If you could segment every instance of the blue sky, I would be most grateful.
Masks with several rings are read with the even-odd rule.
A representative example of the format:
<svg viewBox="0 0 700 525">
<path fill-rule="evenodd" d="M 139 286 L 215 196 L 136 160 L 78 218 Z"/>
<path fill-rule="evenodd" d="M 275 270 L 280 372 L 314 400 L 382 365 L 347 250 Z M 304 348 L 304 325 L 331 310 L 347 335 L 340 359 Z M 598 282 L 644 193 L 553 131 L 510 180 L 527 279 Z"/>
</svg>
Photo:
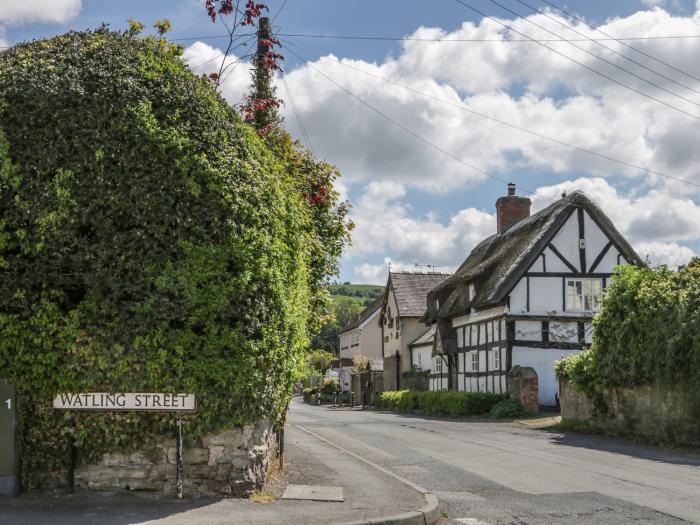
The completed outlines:
<svg viewBox="0 0 700 525">
<path fill-rule="evenodd" d="M 493 204 L 505 191 L 504 183 L 482 175 L 467 166 L 473 165 L 501 179 L 517 182 L 520 193 L 531 194 L 535 211 L 555 199 L 563 190 L 584 189 L 598 202 L 638 250 L 653 262 L 681 263 L 700 250 L 700 210 L 696 186 L 665 180 L 509 129 L 455 109 L 455 103 L 548 136 L 678 178 L 700 182 L 696 146 L 700 133 L 698 120 L 616 85 L 536 44 L 493 42 L 406 42 L 284 37 L 285 45 L 309 61 L 305 64 L 286 51 L 285 75 L 316 154 L 338 165 L 343 173 L 342 190 L 353 205 L 354 244 L 343 257 L 341 281 L 383 282 L 389 260 L 394 268 L 411 268 L 414 263 L 435 265 L 448 270 L 458 265 L 477 241 L 494 231 Z M 288 0 L 274 24 L 281 34 L 400 36 L 452 39 L 503 39 L 505 30 L 452 0 L 427 1 L 405 0 Z M 93 0 L 4 0 L 0 8 L 0 38 L 8 44 L 108 24 L 115 29 L 124 29 L 130 16 L 149 25 L 157 18 L 169 18 L 174 26 L 169 36 L 187 45 L 185 58 L 193 67 L 219 55 L 221 26 L 210 23 L 201 0 L 165 0 L 108 2 Z M 683 99 L 663 91 L 564 44 L 549 44 L 578 61 L 695 116 L 700 98 L 700 38 L 637 40 L 632 44 L 677 68 L 671 69 L 610 41 L 606 45 L 641 62 L 667 79 L 642 69 L 592 42 L 582 42 L 581 46 L 676 93 L 682 91 Z M 629 37 L 700 35 L 700 18 L 693 0 L 552 1 L 612 34 Z M 546 19 L 514 0 L 498 0 L 528 19 L 517 19 L 487 0 L 467 0 L 469 4 L 536 38 L 552 38 L 534 27 L 533 21 L 569 38 L 577 38 L 550 18 L 599 38 L 587 28 L 553 11 Z M 422 138 L 432 146 L 398 128 L 325 80 L 320 71 Z M 235 104 L 247 82 L 247 68 L 238 68 L 221 90 L 226 98 Z M 359 69 L 453 103 L 451 107 L 362 74 Z M 285 124 L 299 138 L 299 124 L 286 103 Z M 269 1 L 273 17 L 284 0 Z M 217 59 L 197 72 L 219 69 Z M 285 86 L 278 84 L 280 97 L 289 100 Z M 540 8 L 543 2 L 526 0 Z"/>
</svg>

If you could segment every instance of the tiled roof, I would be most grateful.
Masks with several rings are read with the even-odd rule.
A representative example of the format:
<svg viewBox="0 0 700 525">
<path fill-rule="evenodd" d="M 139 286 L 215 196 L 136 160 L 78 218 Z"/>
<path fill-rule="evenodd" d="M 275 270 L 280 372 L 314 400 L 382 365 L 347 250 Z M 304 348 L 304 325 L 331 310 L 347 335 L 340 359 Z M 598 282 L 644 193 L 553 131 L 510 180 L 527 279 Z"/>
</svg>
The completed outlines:
<svg viewBox="0 0 700 525">
<path fill-rule="evenodd" d="M 415 273 L 391 272 L 389 278 L 393 288 L 398 310 L 399 317 L 420 317 L 425 313 L 426 309 L 428 292 L 446 280 L 449 276 L 448 274 L 432 273 Z"/>
<path fill-rule="evenodd" d="M 435 330 L 436 325 L 433 325 L 429 328 L 417 338 L 412 342 L 408 345 L 411 347 L 421 346 L 432 345 L 434 340 Z"/>
</svg>

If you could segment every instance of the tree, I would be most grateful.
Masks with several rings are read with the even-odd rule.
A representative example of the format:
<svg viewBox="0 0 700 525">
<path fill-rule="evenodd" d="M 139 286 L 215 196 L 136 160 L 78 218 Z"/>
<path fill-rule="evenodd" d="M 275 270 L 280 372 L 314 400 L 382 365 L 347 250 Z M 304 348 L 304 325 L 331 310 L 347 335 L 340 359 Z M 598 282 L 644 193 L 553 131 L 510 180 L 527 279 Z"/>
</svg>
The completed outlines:
<svg viewBox="0 0 700 525">
<path fill-rule="evenodd" d="M 323 326 L 332 320 L 333 315 L 330 298 L 326 286 L 329 278 L 339 272 L 338 262 L 343 249 L 350 241 L 350 233 L 355 225 L 348 219 L 349 203 L 340 201 L 340 194 L 334 189 L 334 183 L 341 173 L 334 166 L 324 161 L 320 161 L 282 128 L 278 110 L 282 101 L 275 96 L 274 75 L 281 70 L 278 62 L 285 58 L 275 50 L 282 45 L 271 33 L 269 20 L 261 15 L 269 9 L 267 5 L 247 0 L 243 9 L 241 0 L 205 0 L 205 7 L 213 22 L 219 19 L 227 30 L 229 40 L 219 72 L 211 77 L 218 89 L 223 74 L 230 65 L 225 65 L 228 54 L 241 45 L 241 34 L 236 31 L 240 28 L 258 25 L 256 54 L 246 57 L 252 59 L 251 82 L 245 101 L 239 108 L 246 122 L 252 124 L 293 179 L 307 206 L 310 220 L 306 225 L 308 243 L 305 248 L 310 260 L 308 279 L 311 296 L 310 328 L 312 333 L 319 333 Z M 323 348 L 332 349 L 326 340 L 321 343 Z M 231 16 L 233 20 L 226 24 L 225 18 Z"/>
<path fill-rule="evenodd" d="M 282 417 L 308 340 L 311 301 L 310 277 L 317 267 L 311 248 L 317 241 L 314 215 L 295 178 L 265 142 L 217 93 L 208 80 L 194 76 L 179 58 L 179 50 L 158 37 L 140 38 L 135 31 L 116 33 L 103 28 L 92 32 L 72 32 L 55 38 L 18 45 L 0 54 L 0 363 L 3 376 L 16 382 L 23 398 L 20 419 L 25 487 L 35 487 L 62 468 L 69 442 L 75 441 L 82 461 L 96 460 L 109 450 L 129 451 L 172 435 L 173 418 L 156 414 L 74 413 L 71 425 L 50 406 L 57 392 L 173 391 L 197 393 L 200 410 L 189 422 L 191 433 L 201 435 L 226 426 Z"/>
</svg>

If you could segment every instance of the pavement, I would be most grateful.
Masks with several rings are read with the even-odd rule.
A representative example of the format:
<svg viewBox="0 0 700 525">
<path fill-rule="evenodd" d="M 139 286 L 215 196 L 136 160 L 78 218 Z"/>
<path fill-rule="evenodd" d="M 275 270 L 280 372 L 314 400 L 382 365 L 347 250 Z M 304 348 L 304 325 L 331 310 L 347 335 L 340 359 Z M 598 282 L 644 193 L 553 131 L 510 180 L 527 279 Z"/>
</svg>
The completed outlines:
<svg viewBox="0 0 700 525">
<path fill-rule="evenodd" d="M 270 503 L 254 503 L 248 500 L 232 499 L 187 499 L 180 501 L 151 494 L 137 493 L 102 493 L 77 491 L 73 494 L 26 494 L 16 498 L 0 499 L 0 525 L 216 525 L 220 524 L 273 525 L 301 525 L 378 522 L 381 517 L 403 515 L 410 518 L 412 512 L 424 506 L 426 500 L 422 493 L 389 474 L 380 470 L 301 430 L 293 423 L 287 427 L 285 434 L 285 468 L 283 473 L 265 487 L 265 491 L 272 494 L 276 500 Z M 278 499 L 289 484 L 342 487 L 344 502 L 326 502 Z M 294 422 L 297 414 L 309 409 L 305 406 L 293 404 L 290 420 Z"/>
<path fill-rule="evenodd" d="M 529 428 L 521 423 L 441 419 L 368 410 L 363 411 L 294 405 L 291 426 L 301 426 L 425 488 L 436 496 L 449 524 L 491 525 L 588 524 L 663 524 L 700 523 L 700 452 L 684 451 L 639 445 L 622 440 L 557 431 L 547 431 Z"/>
</svg>

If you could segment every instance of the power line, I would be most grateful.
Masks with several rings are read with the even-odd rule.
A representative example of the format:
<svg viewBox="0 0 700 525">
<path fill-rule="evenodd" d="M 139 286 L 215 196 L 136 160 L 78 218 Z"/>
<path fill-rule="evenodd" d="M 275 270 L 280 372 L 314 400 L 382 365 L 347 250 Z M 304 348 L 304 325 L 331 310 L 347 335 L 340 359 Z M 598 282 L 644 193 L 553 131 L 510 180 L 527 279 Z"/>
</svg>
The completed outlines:
<svg viewBox="0 0 700 525">
<path fill-rule="evenodd" d="M 521 43 L 550 42 L 574 42 L 603 41 L 635 41 L 689 39 L 699 39 L 700 35 L 679 35 L 636 37 L 619 37 L 567 39 L 555 39 L 513 38 L 509 39 L 497 38 L 431 38 L 357 35 L 335 35 L 300 33 L 283 33 L 279 32 L 276 36 L 303 38 L 349 40 L 384 41 L 398 41 L 438 43 L 464 42 L 483 43 L 489 42 L 498 43 Z M 228 35 L 202 35 L 204 36 L 174 38 L 173 41 L 206 40 L 228 38 Z"/>
<path fill-rule="evenodd" d="M 676 93 L 668 89 L 637 74 L 632 71 L 588 50 L 584 47 L 572 42 L 566 42 L 570 45 L 597 59 L 646 83 L 660 90 L 694 105 L 699 108 L 700 105 L 694 101 Z M 510 13 L 516 17 L 556 37 L 560 38 L 560 36 L 554 32 L 509 8 L 496 0 L 488 0 L 488 1 Z M 677 106 L 672 106 L 678 110 Z M 699 121 L 700 118 L 695 116 Z"/>
<path fill-rule="evenodd" d="M 697 90 L 649 67 L 644 64 L 617 51 L 613 48 L 601 42 L 596 42 L 582 32 L 562 22 L 556 18 L 524 1 L 525 0 L 515 0 L 520 4 L 545 17 L 553 21 L 563 27 L 577 34 L 587 37 L 589 41 L 592 41 L 616 55 L 652 73 L 679 86 L 698 94 L 700 94 Z M 590 27 L 595 30 L 591 25 Z"/>
<path fill-rule="evenodd" d="M 282 72 L 281 78 L 292 107 L 293 112 L 297 121 L 303 138 L 313 155 L 313 149 L 310 138 L 302 121 L 300 113 L 297 108 L 286 80 L 286 75 Z"/>
<path fill-rule="evenodd" d="M 485 176 L 506 184 L 509 182 L 467 162 L 428 140 L 402 124 L 398 122 L 388 115 L 375 107 L 340 84 L 320 70 L 293 50 L 289 48 L 286 49 L 313 70 L 347 94 L 375 113 L 420 141 L 452 159 Z"/>
<path fill-rule="evenodd" d="M 556 5 L 548 0 L 541 0 L 545 3 L 576 20 L 586 25 L 607 38 L 611 38 L 626 47 L 661 64 L 686 76 L 692 79 L 700 82 L 700 78 L 699 78 L 676 67 L 671 64 L 664 61 L 635 47 L 625 43 L 626 38 L 616 38 L 598 28 L 593 27 L 584 20 Z"/>
<path fill-rule="evenodd" d="M 283 4 L 281 6 L 277 12 L 274 16 L 271 21 L 271 25 L 273 24 L 282 11 L 286 5 L 288 1 L 289 0 L 284 0 Z"/>
<path fill-rule="evenodd" d="M 597 75 L 640 95 L 663 105 L 678 112 L 700 121 L 700 117 L 666 102 L 660 99 L 641 91 L 591 67 L 539 41 L 532 39 L 525 34 L 521 32 L 493 17 L 466 3 L 462 0 L 454 0 L 458 3 L 462 5 L 466 8 L 484 17 L 489 19 L 513 32 L 529 39 L 547 49 L 580 66 L 588 70 Z"/>
<path fill-rule="evenodd" d="M 369 76 L 396 86 L 414 93 L 480 117 L 537 137 L 587 154 L 653 175 L 699 187 L 700 185 L 682 178 L 672 176 L 658 171 L 633 164 L 593 150 L 571 144 L 556 138 L 540 133 L 474 110 L 462 104 L 458 104 L 424 92 L 389 79 L 364 70 L 341 61 L 336 58 L 336 63 Z"/>
</svg>

